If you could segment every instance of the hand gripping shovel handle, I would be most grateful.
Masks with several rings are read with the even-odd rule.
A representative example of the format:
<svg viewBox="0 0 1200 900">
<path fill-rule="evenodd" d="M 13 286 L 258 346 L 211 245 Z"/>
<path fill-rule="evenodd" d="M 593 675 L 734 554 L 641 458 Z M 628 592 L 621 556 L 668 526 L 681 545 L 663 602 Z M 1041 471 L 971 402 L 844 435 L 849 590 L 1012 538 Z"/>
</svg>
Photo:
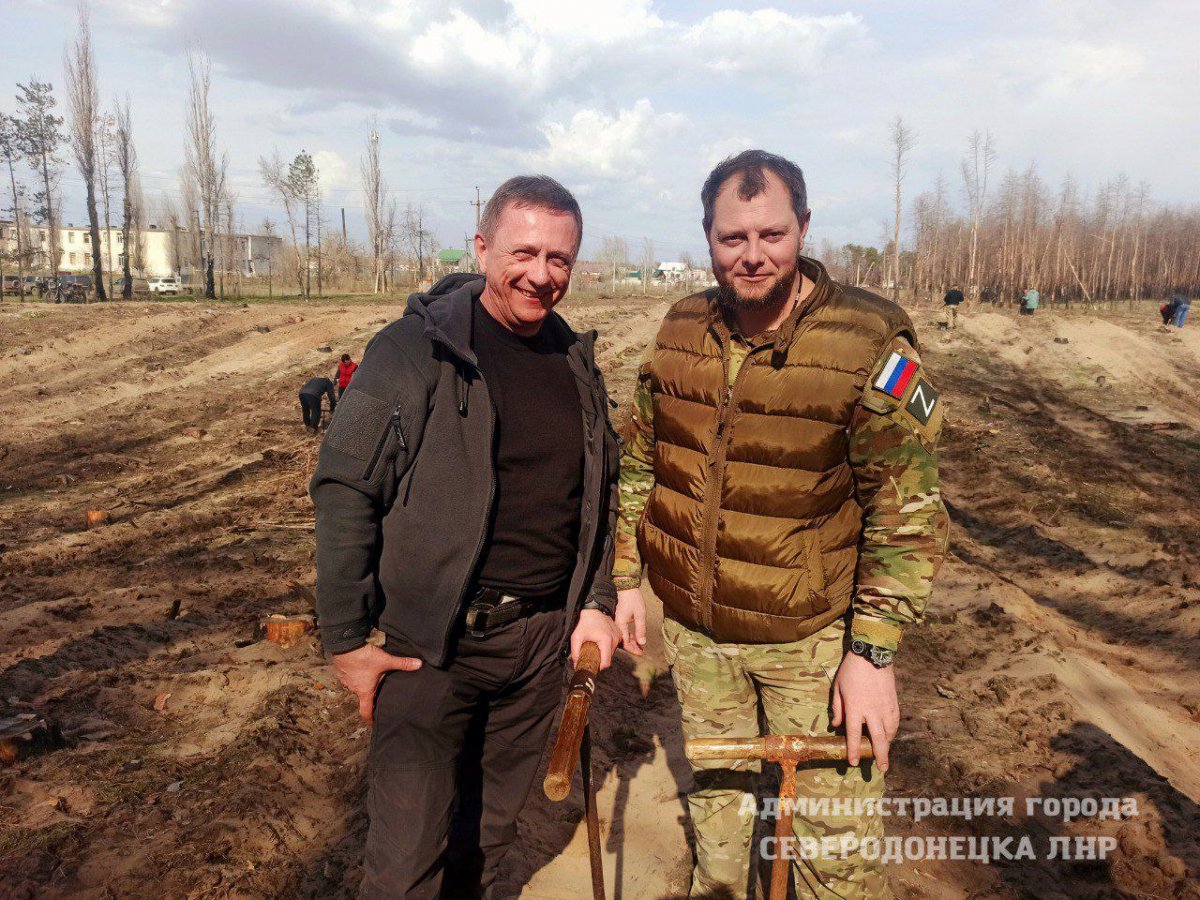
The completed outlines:
<svg viewBox="0 0 1200 900">
<path fill-rule="evenodd" d="M 600 653 L 596 642 L 585 642 L 580 650 L 576 667 L 572 676 L 560 724 L 547 773 L 544 780 L 544 792 L 551 801 L 561 801 L 569 795 L 575 768 L 577 764 L 600 663 Z"/>
</svg>

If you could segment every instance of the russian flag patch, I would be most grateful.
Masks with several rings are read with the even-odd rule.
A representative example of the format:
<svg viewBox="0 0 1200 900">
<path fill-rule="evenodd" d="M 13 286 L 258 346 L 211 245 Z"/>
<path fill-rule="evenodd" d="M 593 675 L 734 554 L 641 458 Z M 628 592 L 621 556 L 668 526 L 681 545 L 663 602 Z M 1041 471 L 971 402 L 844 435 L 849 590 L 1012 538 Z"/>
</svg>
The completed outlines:
<svg viewBox="0 0 1200 900">
<path fill-rule="evenodd" d="M 897 352 L 893 352 L 890 358 L 879 376 L 874 383 L 874 388 L 898 399 L 902 397 L 906 389 L 919 368 L 919 364 Z"/>
</svg>

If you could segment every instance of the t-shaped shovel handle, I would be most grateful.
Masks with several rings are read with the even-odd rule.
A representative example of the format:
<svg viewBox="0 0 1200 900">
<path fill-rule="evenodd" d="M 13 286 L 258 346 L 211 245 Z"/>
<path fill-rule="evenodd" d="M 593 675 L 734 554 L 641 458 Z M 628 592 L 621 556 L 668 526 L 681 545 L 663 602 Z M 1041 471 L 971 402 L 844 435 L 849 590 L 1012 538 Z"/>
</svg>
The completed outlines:
<svg viewBox="0 0 1200 900">
<path fill-rule="evenodd" d="M 724 760 L 733 761 L 764 760 L 781 764 L 782 774 L 779 795 L 780 801 L 794 801 L 796 797 L 796 769 L 798 764 L 816 760 L 829 761 L 843 761 L 847 758 L 845 737 L 833 736 L 766 735 L 752 738 L 699 738 L 686 741 L 685 754 L 692 762 Z M 787 892 L 788 864 L 783 852 L 779 851 L 772 862 L 770 900 L 784 900 Z M 791 834 L 794 809 L 791 803 L 781 802 L 776 823 L 776 837 L 780 842 Z M 862 759 L 874 758 L 869 740 L 863 738 L 859 753 Z"/>
<path fill-rule="evenodd" d="M 767 735 L 753 738 L 700 738 L 688 740 L 685 745 L 685 752 L 688 759 L 693 761 L 716 760 L 765 760 L 778 763 L 786 762 L 799 763 L 815 760 L 846 760 L 846 738 L 834 736 Z M 860 758 L 873 758 L 873 752 L 868 739 L 863 737 L 860 747 Z"/>
</svg>

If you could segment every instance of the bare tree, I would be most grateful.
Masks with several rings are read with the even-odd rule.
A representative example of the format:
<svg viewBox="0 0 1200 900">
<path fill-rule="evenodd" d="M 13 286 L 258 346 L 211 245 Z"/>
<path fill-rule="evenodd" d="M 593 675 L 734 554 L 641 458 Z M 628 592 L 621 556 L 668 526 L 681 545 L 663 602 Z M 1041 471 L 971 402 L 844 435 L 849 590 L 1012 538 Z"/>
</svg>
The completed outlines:
<svg viewBox="0 0 1200 900">
<path fill-rule="evenodd" d="M 52 275 L 57 274 L 61 257 L 61 249 L 58 238 L 58 212 L 56 190 L 61 161 L 56 155 L 64 138 L 61 129 L 64 119 L 52 113 L 57 104 L 51 84 L 31 79 L 27 85 L 18 84 L 17 102 L 20 113 L 20 141 L 22 152 L 32 168 L 41 177 L 41 187 L 33 196 L 35 218 L 47 225 L 46 264 Z"/>
<path fill-rule="evenodd" d="M 642 280 L 643 294 L 648 293 L 648 286 L 655 268 L 656 261 L 654 241 L 648 238 L 644 238 L 641 252 L 640 263 Z"/>
<path fill-rule="evenodd" d="M 410 204 L 406 209 L 403 230 L 404 239 L 408 250 L 417 266 L 418 282 L 423 281 L 425 277 L 426 269 L 425 265 L 426 253 L 432 254 L 436 252 L 434 239 L 432 234 L 424 225 L 424 206 L 420 205 L 414 207 Z"/>
<path fill-rule="evenodd" d="M 892 162 L 892 170 L 894 186 L 895 211 L 893 237 L 893 281 L 892 300 L 899 301 L 900 265 L 900 245 L 899 241 L 902 211 L 902 186 L 906 172 L 908 155 L 914 143 L 915 135 L 904 123 L 901 116 L 897 115 L 891 125 L 891 138 L 893 151 Z"/>
<path fill-rule="evenodd" d="M 71 114 L 71 142 L 79 171 L 84 180 L 91 249 L 95 297 L 99 301 L 106 300 L 96 193 L 98 168 L 97 135 L 101 117 L 95 58 L 91 48 L 89 14 L 86 0 L 80 0 L 78 8 L 78 32 L 73 47 L 64 52 L 64 63 Z"/>
<path fill-rule="evenodd" d="M 388 213 L 385 207 L 386 183 L 382 174 L 378 129 L 373 125 L 367 143 L 366 153 L 359 162 L 364 196 L 364 207 L 373 262 L 373 292 L 378 293 L 383 289 L 383 272 L 382 267 L 385 239 L 385 219 Z"/>
<path fill-rule="evenodd" d="M 235 275 L 234 280 L 236 285 L 237 297 L 241 296 L 240 285 L 242 266 L 239 243 L 235 235 L 234 218 L 235 196 L 223 186 L 221 197 L 221 211 L 224 217 L 224 237 L 222 244 L 220 298 L 225 299 L 225 272 Z"/>
<path fill-rule="evenodd" d="M 295 252 L 295 274 L 298 293 L 303 294 L 303 264 L 297 232 L 297 221 L 299 201 L 294 192 L 287 167 L 282 158 L 277 147 L 270 158 L 262 157 L 258 160 L 260 175 L 265 185 L 276 194 L 283 206 L 290 233 L 292 245 Z"/>
<path fill-rule="evenodd" d="M 603 265 L 606 273 L 610 274 L 613 293 L 616 293 L 617 281 L 617 271 L 627 265 L 629 258 L 629 250 L 626 241 L 617 235 L 607 235 L 602 238 L 601 247 L 597 257 L 598 261 Z"/>
<path fill-rule="evenodd" d="M 399 242 L 399 227 L 397 219 L 398 213 L 396 200 L 393 198 L 388 204 L 384 222 L 383 258 L 384 284 L 385 290 L 390 288 L 394 280 L 391 276 L 396 260 Z"/>
<path fill-rule="evenodd" d="M 311 234 L 313 226 L 313 219 L 317 204 L 317 190 L 318 172 L 312 157 L 303 149 L 288 166 L 287 179 L 289 190 L 303 209 L 304 221 L 304 276 L 303 293 L 306 298 L 311 296 L 311 277 L 312 271 L 311 248 Z"/>
<path fill-rule="evenodd" d="M 16 164 L 22 156 L 20 137 L 20 121 L 15 117 L 0 113 L 0 155 L 3 159 L 8 170 L 11 206 L 9 207 L 16 234 L 16 258 L 19 280 L 18 290 L 23 299 L 25 290 L 25 272 L 27 252 L 25 244 L 25 224 L 23 220 L 23 208 L 24 194 L 23 187 L 18 185 L 15 172 Z"/>
<path fill-rule="evenodd" d="M 115 157 L 122 184 L 122 228 L 121 233 L 123 282 L 122 297 L 127 300 L 132 298 L 133 288 L 131 265 L 135 241 L 140 242 L 133 232 L 140 206 L 137 159 L 136 149 L 133 140 L 130 100 L 127 94 L 123 107 L 119 101 L 115 101 L 116 114 Z M 177 225 L 177 216 L 172 209 L 167 213 L 172 225 Z M 171 240 L 177 239 L 177 233 L 173 227 Z"/>
<path fill-rule="evenodd" d="M 215 120 L 210 108 L 211 67 L 206 57 L 198 55 L 189 55 L 190 86 L 186 121 L 188 142 L 185 148 L 186 159 L 185 168 L 196 190 L 198 202 L 197 227 L 204 272 L 204 298 L 216 299 L 214 271 L 217 234 L 220 228 L 221 204 L 228 162 L 228 154 L 217 155 Z"/>
<path fill-rule="evenodd" d="M 979 228 L 987 195 L 988 183 L 991 166 L 995 158 L 995 152 L 992 135 L 988 132 L 982 136 L 977 129 L 970 137 L 968 155 L 962 162 L 962 174 L 969 205 L 970 227 L 970 250 L 967 279 L 969 296 L 976 296 L 978 292 L 977 277 L 977 261 Z"/>
<path fill-rule="evenodd" d="M 105 114 L 98 120 L 97 135 L 98 184 L 103 210 L 104 231 L 103 246 L 104 263 L 108 275 L 107 286 L 109 298 L 115 298 L 114 281 L 115 268 L 113 254 L 114 234 L 111 221 L 112 190 L 111 181 L 111 172 L 116 162 L 116 128 L 115 115 Z"/>
</svg>

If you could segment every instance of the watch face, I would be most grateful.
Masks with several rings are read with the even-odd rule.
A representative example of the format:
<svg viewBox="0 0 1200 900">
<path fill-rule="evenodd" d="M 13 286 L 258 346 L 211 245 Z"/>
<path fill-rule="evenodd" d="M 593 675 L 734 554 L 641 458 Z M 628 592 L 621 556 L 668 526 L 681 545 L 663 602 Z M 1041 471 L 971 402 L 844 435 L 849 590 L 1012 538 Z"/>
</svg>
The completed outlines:
<svg viewBox="0 0 1200 900">
<path fill-rule="evenodd" d="M 893 659 L 893 652 L 884 648 L 872 647 L 871 654 L 871 660 L 875 665 L 880 667 L 885 666 L 891 663 Z"/>
<path fill-rule="evenodd" d="M 866 643 L 857 639 L 852 641 L 851 646 L 851 652 L 860 655 L 864 653 L 866 649 Z"/>
</svg>

